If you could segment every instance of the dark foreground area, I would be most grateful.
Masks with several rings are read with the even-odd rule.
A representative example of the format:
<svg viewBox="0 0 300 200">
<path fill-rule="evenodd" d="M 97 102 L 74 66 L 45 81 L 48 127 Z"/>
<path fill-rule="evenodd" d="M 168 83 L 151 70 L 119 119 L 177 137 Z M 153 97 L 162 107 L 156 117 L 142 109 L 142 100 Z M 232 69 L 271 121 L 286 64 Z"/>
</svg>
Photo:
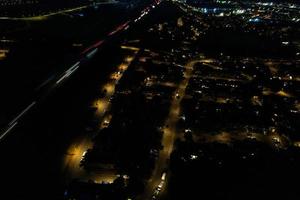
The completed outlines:
<svg viewBox="0 0 300 200">
<path fill-rule="evenodd" d="M 145 200 L 226 199 L 230 200 L 251 199 L 277 199 L 292 200 L 300 197 L 296 182 L 300 177 L 299 169 L 300 165 L 300 89 L 300 32 L 299 5 L 279 2 L 271 4 L 249 1 L 238 2 L 234 1 L 187 1 L 154 1 L 129 22 L 122 26 L 119 33 L 110 32 L 111 37 L 100 46 L 96 43 L 74 67 L 80 66 L 76 72 L 40 101 L 24 118 L 14 131 L 7 135 L 0 146 L 2 196 L 11 199 L 124 200 Z"/>
</svg>

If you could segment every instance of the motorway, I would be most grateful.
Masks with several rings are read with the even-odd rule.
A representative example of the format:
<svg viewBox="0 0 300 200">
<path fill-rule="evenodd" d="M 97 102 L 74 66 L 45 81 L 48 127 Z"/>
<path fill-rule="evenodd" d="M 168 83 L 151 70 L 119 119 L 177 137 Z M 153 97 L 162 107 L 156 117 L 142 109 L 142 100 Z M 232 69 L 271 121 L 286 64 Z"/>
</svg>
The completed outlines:
<svg viewBox="0 0 300 200">
<path fill-rule="evenodd" d="M 0 131 L 0 142 L 10 133 L 15 129 L 22 118 L 34 108 L 39 102 L 39 101 L 47 96 L 55 89 L 56 89 L 75 73 L 80 67 L 84 66 L 87 62 L 91 60 L 102 46 L 105 43 L 122 32 L 128 29 L 132 25 L 136 23 L 146 16 L 152 9 L 153 9 L 162 2 L 159 0 L 155 0 L 155 2 L 147 7 L 141 11 L 140 15 L 134 19 L 125 22 L 118 26 L 113 30 L 104 38 L 96 42 L 82 51 L 78 60 L 69 68 L 61 74 L 57 76 L 52 76 L 42 83 L 41 85 L 49 85 L 44 93 L 38 96 L 27 106 L 13 119 L 9 123 L 4 129 L 5 130 Z"/>
</svg>

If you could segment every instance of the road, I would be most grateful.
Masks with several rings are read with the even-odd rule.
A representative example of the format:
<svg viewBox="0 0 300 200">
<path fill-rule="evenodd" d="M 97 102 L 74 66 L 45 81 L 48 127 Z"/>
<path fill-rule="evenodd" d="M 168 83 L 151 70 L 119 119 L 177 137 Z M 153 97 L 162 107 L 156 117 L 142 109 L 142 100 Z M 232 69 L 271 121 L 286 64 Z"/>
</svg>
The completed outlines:
<svg viewBox="0 0 300 200">
<path fill-rule="evenodd" d="M 103 170 L 95 172 L 87 172 L 82 168 L 80 166 L 80 162 L 83 157 L 85 153 L 88 149 L 92 148 L 91 135 L 86 135 L 76 139 L 71 145 L 64 156 L 63 169 L 68 181 L 78 178 L 81 180 L 92 180 L 99 183 L 112 183 L 116 179 L 118 175 L 115 170 Z M 108 78 L 107 82 L 102 85 L 101 90 L 105 94 L 104 97 L 97 99 L 93 102 L 92 107 L 97 108 L 95 116 L 99 122 L 99 129 L 102 129 L 108 127 L 111 119 L 114 116 L 111 116 L 110 109 L 112 105 L 110 99 L 114 96 L 115 92 L 115 88 L 126 71 L 130 65 L 135 59 L 140 49 L 135 47 L 121 46 L 122 49 L 132 52 L 129 56 L 125 57 L 122 63 L 118 66 L 114 72 L 112 72 Z M 131 21 L 129 21 L 119 26 L 114 30 L 107 35 L 111 36 L 122 30 L 129 28 Z M 141 15 L 132 22 L 135 23 L 148 13 L 152 9 L 156 7 L 155 5 L 151 5 L 142 11 Z M 98 48 L 97 45 L 101 45 L 104 41 L 100 41 L 89 47 L 83 51 L 83 55 L 87 52 L 92 52 L 93 50 Z M 160 1 L 157 1 L 156 4 L 160 4 Z M 73 67 L 77 65 L 75 64 Z"/>
<path fill-rule="evenodd" d="M 194 65 L 200 62 L 205 62 L 205 59 L 196 59 L 187 63 L 185 67 L 184 80 L 180 83 L 176 92 L 172 99 L 170 110 L 169 114 L 165 122 L 163 130 L 164 134 L 163 135 L 162 143 L 164 148 L 160 153 L 158 159 L 156 163 L 156 167 L 153 173 L 151 178 L 148 182 L 146 186 L 145 193 L 138 199 L 143 200 L 148 200 L 152 199 L 153 194 L 156 194 L 154 199 L 158 199 L 166 189 L 167 181 L 162 181 L 162 174 L 168 170 L 170 156 L 174 148 L 174 143 L 177 138 L 183 139 L 183 134 L 179 133 L 176 128 L 177 123 L 181 114 L 180 105 L 183 98 L 190 79 L 192 77 Z M 243 140 L 249 138 L 264 142 L 269 144 L 275 148 L 285 148 L 289 142 L 288 138 L 283 137 L 278 134 L 274 128 L 272 132 L 267 135 L 263 135 L 250 132 L 245 132 L 238 135 L 233 135 L 229 133 L 222 133 L 215 136 L 207 135 L 203 135 L 201 136 L 207 140 L 205 141 L 215 141 L 219 142 L 228 143 L 234 140 Z M 164 183 L 163 187 L 158 193 L 157 190 L 162 182 Z"/>
<path fill-rule="evenodd" d="M 112 183 L 117 177 L 117 172 L 114 170 L 103 170 L 95 172 L 87 172 L 80 166 L 80 162 L 84 155 L 87 150 L 92 148 L 92 135 L 84 135 L 74 140 L 66 152 L 64 157 L 63 168 L 63 173 L 66 175 L 67 181 L 70 181 L 77 178 L 84 181 L 92 180 L 99 183 Z M 114 96 L 115 92 L 115 88 L 121 78 L 135 58 L 139 50 L 130 50 L 126 49 L 126 51 L 130 51 L 132 55 L 125 57 L 122 63 L 118 66 L 117 66 L 115 71 L 111 73 L 107 80 L 107 82 L 102 85 L 101 90 L 105 94 L 102 98 L 95 99 L 91 106 L 97 109 L 95 114 L 95 118 L 99 121 L 99 130 L 108 127 L 112 117 L 110 113 L 111 104 L 110 99 Z"/>
<path fill-rule="evenodd" d="M 150 5 L 143 10 L 141 12 L 139 16 L 131 20 L 129 20 L 119 25 L 114 29 L 106 36 L 102 39 L 96 42 L 82 51 L 78 60 L 69 68 L 61 74 L 57 76 L 53 75 L 41 84 L 41 86 L 45 85 L 49 85 L 44 93 L 38 96 L 27 106 L 18 114 L 16 116 L 4 129 L 0 131 L 0 142 L 10 133 L 15 129 L 24 116 L 28 113 L 39 103 L 40 99 L 42 99 L 49 95 L 53 90 L 58 88 L 62 84 L 73 74 L 81 67 L 85 65 L 88 61 L 92 59 L 98 51 L 104 44 L 117 35 L 126 30 L 132 25 L 136 23 L 147 15 L 148 15 L 151 10 L 162 2 L 159 0 L 155 0 L 153 4 Z M 82 9 L 84 8 L 79 8 Z"/>
<path fill-rule="evenodd" d="M 163 136 L 162 140 L 163 150 L 161 150 L 158 158 L 156 162 L 156 166 L 153 173 L 151 178 L 148 182 L 144 193 L 139 199 L 143 200 L 147 200 L 152 198 L 152 196 L 155 192 L 160 184 L 165 181 L 162 180 L 162 174 L 167 171 L 169 163 L 170 156 L 172 152 L 174 147 L 174 143 L 179 134 L 176 128 L 177 123 L 180 117 L 181 109 L 180 105 L 182 100 L 185 95 L 186 89 L 188 85 L 189 81 L 192 76 L 194 64 L 199 61 L 192 61 L 187 63 L 185 67 L 184 78 L 179 84 L 175 93 L 173 96 L 170 108 L 170 111 L 166 120 L 164 124 L 163 131 Z M 159 197 L 166 187 L 167 181 L 163 186 L 162 190 L 155 196 Z"/>
<path fill-rule="evenodd" d="M 195 64 L 201 62 L 205 62 L 205 59 L 196 59 L 187 63 L 185 67 L 184 77 L 183 81 L 179 84 L 177 88 L 178 88 L 173 96 L 171 104 L 170 111 L 165 123 L 163 130 L 163 139 L 162 137 L 163 150 L 160 152 L 158 160 L 156 162 L 156 167 L 151 177 L 146 186 L 145 193 L 138 199 L 143 200 L 151 200 L 154 193 L 158 200 L 160 196 L 164 192 L 167 184 L 167 180 L 166 181 L 162 181 L 162 174 L 167 171 L 167 177 L 169 176 L 167 170 L 168 168 L 170 156 L 174 148 L 174 143 L 177 138 L 183 138 L 183 135 L 177 131 L 176 126 L 177 123 L 181 114 L 180 104 L 185 94 L 186 89 L 188 85 L 189 81 L 193 74 L 193 69 Z M 234 136 L 228 133 L 222 133 L 218 135 L 214 136 L 206 135 L 201 135 L 208 141 L 216 141 L 220 142 L 227 143 L 233 140 L 243 140 L 247 138 L 254 138 L 261 141 L 268 143 L 276 148 L 284 148 L 289 141 L 285 138 L 283 138 L 277 134 L 275 130 L 266 136 L 259 134 L 247 132 Z M 164 182 L 163 187 L 158 193 L 157 190 L 162 182 Z"/>
</svg>

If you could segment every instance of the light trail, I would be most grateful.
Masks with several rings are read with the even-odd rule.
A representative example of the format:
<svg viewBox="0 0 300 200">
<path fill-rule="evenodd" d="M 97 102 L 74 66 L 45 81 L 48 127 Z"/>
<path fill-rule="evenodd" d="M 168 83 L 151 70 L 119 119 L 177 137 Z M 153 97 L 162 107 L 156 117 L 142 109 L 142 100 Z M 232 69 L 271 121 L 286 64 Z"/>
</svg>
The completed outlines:
<svg viewBox="0 0 300 200">
<path fill-rule="evenodd" d="M 35 101 L 33 102 L 28 106 L 14 119 L 9 123 L 9 127 L 10 126 L 13 124 L 22 116 L 27 112 L 30 110 L 28 109 L 30 109 L 37 103 Z"/>
<path fill-rule="evenodd" d="M 87 58 L 91 59 L 89 58 L 91 58 L 97 53 L 98 49 L 97 47 L 95 50 L 94 48 L 94 50 L 87 54 Z"/>
<path fill-rule="evenodd" d="M 55 83 L 58 84 L 63 80 L 68 77 L 77 70 L 80 66 L 80 62 L 78 62 L 75 64 L 65 72 L 63 76 Z"/>
<path fill-rule="evenodd" d="M 55 77 L 55 75 L 51 76 L 37 87 L 36 86 L 35 91 L 38 91 L 39 90 L 54 79 Z"/>
<path fill-rule="evenodd" d="M 101 46 L 105 41 L 106 40 L 103 40 L 99 41 L 87 48 L 82 52 L 81 51 L 81 55 L 83 55 L 90 51 L 91 50 L 95 48 L 97 48 Z"/>
<path fill-rule="evenodd" d="M 87 58 L 88 59 L 92 58 L 97 52 L 99 47 L 108 39 L 114 35 L 122 31 L 126 30 L 130 27 L 130 23 L 135 22 L 139 19 L 146 15 L 150 12 L 150 10 L 155 8 L 155 7 L 161 3 L 161 1 L 159 0 L 155 0 L 155 3 L 148 7 L 142 11 L 140 16 L 134 20 L 129 20 L 124 23 L 120 25 L 114 30 L 110 32 L 107 36 L 105 40 L 101 40 L 97 42 L 91 46 L 85 49 L 81 54 L 82 55 L 86 53 L 85 58 L 81 58 L 81 60 L 75 63 L 73 66 L 63 73 L 61 77 L 56 81 L 56 85 L 60 84 L 63 80 L 67 78 L 71 75 L 79 68 L 82 61 Z M 63 14 L 83 9 L 89 7 L 89 4 L 88 6 L 84 6 L 65 10 L 54 13 L 50 13 L 50 14 L 32 17 L 16 18 L 4 17 L 0 17 L 0 21 L 1 19 L 12 20 L 43 20 L 48 17 L 60 14 Z M 4 135 L 5 135 L 13 129 L 16 125 L 18 120 L 27 112 L 38 102 L 34 101 L 28 106 L 14 119 L 9 123 L 8 127 L 9 127 L 4 133 Z M 38 86 L 36 90 L 38 90 L 42 87 L 50 82 L 55 77 L 51 76 L 39 86 Z M 1 139 L 4 137 L 3 134 L 0 138 Z M 45 94 L 49 93 L 50 89 L 47 93 Z"/>
<path fill-rule="evenodd" d="M 17 122 L 15 122 L 10 126 L 9 127 L 0 137 L 0 141 L 14 128 L 17 124 Z"/>
</svg>

